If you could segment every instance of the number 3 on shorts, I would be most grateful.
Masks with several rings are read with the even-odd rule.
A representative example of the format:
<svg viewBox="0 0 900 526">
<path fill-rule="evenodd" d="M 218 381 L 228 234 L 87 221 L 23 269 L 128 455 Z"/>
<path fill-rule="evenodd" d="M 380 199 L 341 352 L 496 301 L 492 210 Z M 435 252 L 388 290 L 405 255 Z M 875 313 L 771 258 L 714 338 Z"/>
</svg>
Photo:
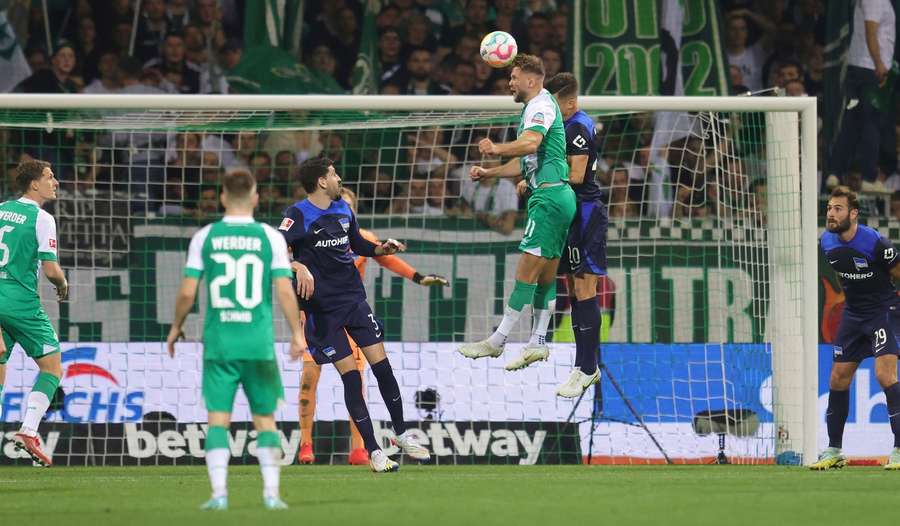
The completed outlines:
<svg viewBox="0 0 900 526">
<path fill-rule="evenodd" d="M 528 239 L 533 234 L 536 227 L 536 222 L 532 219 L 528 219 L 526 223 L 526 227 L 525 227 L 523 239 Z"/>
</svg>

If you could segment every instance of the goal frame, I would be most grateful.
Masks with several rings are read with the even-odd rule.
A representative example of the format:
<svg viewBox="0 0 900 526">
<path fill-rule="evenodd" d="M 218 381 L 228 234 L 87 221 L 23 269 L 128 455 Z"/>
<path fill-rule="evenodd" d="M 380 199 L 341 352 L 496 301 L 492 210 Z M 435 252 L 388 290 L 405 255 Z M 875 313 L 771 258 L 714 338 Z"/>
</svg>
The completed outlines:
<svg viewBox="0 0 900 526">
<path fill-rule="evenodd" d="M 817 281 L 817 263 L 818 203 L 816 189 L 817 145 L 817 110 L 815 97 L 605 96 L 580 96 L 579 108 L 589 111 L 647 112 L 654 111 L 687 112 L 756 112 L 797 113 L 799 124 L 799 163 L 778 163 L 784 176 L 799 168 L 801 237 L 799 258 L 803 269 L 802 295 L 806 300 L 802 306 L 803 318 L 801 352 L 785 356 L 782 349 L 776 352 L 773 345 L 773 387 L 775 393 L 786 393 L 790 400 L 779 399 L 779 404 L 787 403 L 802 410 L 802 429 L 778 431 L 776 435 L 802 433 L 800 452 L 803 464 L 812 463 L 816 457 L 819 420 L 817 412 L 818 390 L 818 344 Z M 0 94 L 0 109 L 61 110 L 221 110 L 300 111 L 304 110 L 445 111 L 517 111 L 522 107 L 509 96 L 302 95 L 115 95 L 83 94 L 75 96 L 64 94 Z M 767 139 L 789 145 L 797 139 L 797 126 L 767 123 Z M 792 376 L 790 388 L 783 390 L 775 370 L 785 359 L 802 372 L 800 379 Z M 797 151 L 792 145 L 787 151 Z"/>
</svg>

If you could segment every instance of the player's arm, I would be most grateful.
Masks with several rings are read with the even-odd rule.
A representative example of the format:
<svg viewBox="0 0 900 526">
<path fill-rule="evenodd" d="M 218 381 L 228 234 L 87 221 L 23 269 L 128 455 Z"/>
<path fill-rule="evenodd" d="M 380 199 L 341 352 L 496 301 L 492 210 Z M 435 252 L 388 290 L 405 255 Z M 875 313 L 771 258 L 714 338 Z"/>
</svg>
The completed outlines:
<svg viewBox="0 0 900 526">
<path fill-rule="evenodd" d="M 484 168 L 481 166 L 473 166 L 470 170 L 470 178 L 475 181 L 485 178 L 497 177 L 500 178 L 512 178 L 520 176 L 521 170 L 520 159 L 516 157 L 499 166 L 492 168 Z"/>
<path fill-rule="evenodd" d="M 38 243 L 38 258 L 41 262 L 41 270 L 47 278 L 56 288 L 58 300 L 62 301 L 67 297 L 68 289 L 68 284 L 64 273 L 58 262 L 56 225 L 55 221 L 51 215 L 42 210 L 38 214 L 36 225 L 36 231 Z"/>
<path fill-rule="evenodd" d="M 2 328 L 0 328 L 0 355 L 6 354 L 7 350 L 7 349 L 5 341 L 3 338 Z"/>
<path fill-rule="evenodd" d="M 202 249 L 211 226 L 203 228 L 194 235 L 189 245 L 187 261 L 184 270 L 184 277 L 176 296 L 175 307 L 175 316 L 167 338 L 167 348 L 170 356 L 175 357 L 175 342 L 184 337 L 183 325 L 195 302 L 198 285 L 204 271 L 204 266 L 202 254 Z"/>
<path fill-rule="evenodd" d="M 533 129 L 526 129 L 515 141 L 508 143 L 495 143 L 489 139 L 482 139 L 479 143 L 479 150 L 482 154 L 506 157 L 518 157 L 535 153 L 541 145 L 544 135 Z"/>
<path fill-rule="evenodd" d="M 195 302 L 199 279 L 195 277 L 190 277 L 186 276 L 183 279 L 176 298 L 175 307 L 175 316 L 167 338 L 167 346 L 170 357 L 175 357 L 175 342 L 179 339 L 184 337 L 183 329 L 183 325 Z"/>
<path fill-rule="evenodd" d="M 301 323 L 298 302 L 290 280 L 293 270 L 289 259 L 287 244 L 283 236 L 266 225 L 264 229 L 269 240 L 271 248 L 270 270 L 278 301 L 292 334 L 290 345 L 290 356 L 292 360 L 298 360 L 307 348 L 307 344 Z"/>
<path fill-rule="evenodd" d="M 583 183 L 592 145 L 590 140 L 591 134 L 589 130 L 579 120 L 571 123 L 566 127 L 566 146 L 567 160 L 569 167 L 569 182 L 573 185 L 578 185 Z"/>
<path fill-rule="evenodd" d="M 296 257 L 291 248 L 298 245 L 306 233 L 304 223 L 302 212 L 295 206 L 290 206 L 286 211 L 278 229 L 287 245 L 289 259 Z M 314 294 L 314 279 L 308 268 L 303 264 L 295 259 L 290 264 L 296 278 L 296 294 L 307 301 Z"/>
<path fill-rule="evenodd" d="M 48 261 L 44 260 L 41 264 L 42 271 L 49 281 L 55 286 L 57 294 L 58 300 L 62 301 L 67 297 L 68 289 L 68 284 L 63 270 L 57 261 Z"/>
<path fill-rule="evenodd" d="M 355 215 L 351 213 L 350 218 L 350 226 L 348 231 L 348 235 L 351 248 L 357 255 L 368 257 L 372 257 L 389 255 L 406 250 L 406 246 L 402 243 L 392 239 L 388 239 L 380 243 L 374 243 L 364 238 L 360 231 Z"/>
</svg>

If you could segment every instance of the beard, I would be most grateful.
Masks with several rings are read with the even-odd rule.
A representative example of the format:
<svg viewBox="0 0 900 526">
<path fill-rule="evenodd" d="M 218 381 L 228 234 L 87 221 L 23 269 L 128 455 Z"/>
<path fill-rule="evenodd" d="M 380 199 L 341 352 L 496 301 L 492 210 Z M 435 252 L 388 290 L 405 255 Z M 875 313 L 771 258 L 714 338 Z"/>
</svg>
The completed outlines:
<svg viewBox="0 0 900 526">
<path fill-rule="evenodd" d="M 841 234 L 845 232 L 851 228 L 851 223 L 849 217 L 842 221 L 830 222 L 826 222 L 826 228 L 829 232 L 837 234 Z"/>
<path fill-rule="evenodd" d="M 523 103 L 525 97 L 522 91 L 520 90 L 519 90 L 515 92 L 514 97 L 514 101 L 518 103 Z"/>
</svg>

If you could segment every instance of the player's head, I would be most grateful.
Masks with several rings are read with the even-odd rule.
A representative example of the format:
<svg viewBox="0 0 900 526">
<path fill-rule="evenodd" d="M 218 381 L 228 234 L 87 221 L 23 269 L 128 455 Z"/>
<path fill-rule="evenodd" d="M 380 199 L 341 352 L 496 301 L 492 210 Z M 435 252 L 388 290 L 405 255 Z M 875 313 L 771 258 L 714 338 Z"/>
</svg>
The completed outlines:
<svg viewBox="0 0 900 526">
<path fill-rule="evenodd" d="M 826 227 L 829 232 L 840 234 L 850 229 L 852 225 L 856 224 L 859 213 L 859 200 L 857 194 L 847 186 L 838 186 L 833 189 L 827 204 Z"/>
<path fill-rule="evenodd" d="M 543 86 L 544 78 L 544 69 L 542 61 L 539 57 L 527 54 L 518 54 L 513 62 L 510 74 L 509 86 L 516 102 L 525 102 L 529 100 L 539 93 Z"/>
<path fill-rule="evenodd" d="M 577 102 L 578 88 L 578 83 L 576 78 L 573 74 L 566 72 L 560 72 L 545 83 L 545 88 L 556 98 L 562 114 L 566 119 L 578 110 Z"/>
<path fill-rule="evenodd" d="M 318 195 L 326 195 L 331 199 L 336 201 L 341 199 L 341 179 L 335 170 L 332 160 L 326 157 L 316 157 L 305 160 L 300 166 L 300 181 L 302 186 L 309 196 Z"/>
<path fill-rule="evenodd" d="M 354 191 L 346 187 L 341 187 L 341 197 L 350 207 L 354 214 L 358 213 L 357 212 L 357 205 L 358 199 Z"/>
<path fill-rule="evenodd" d="M 221 204 L 227 209 L 235 207 L 254 209 L 258 203 L 259 197 L 257 191 L 255 178 L 247 169 L 239 168 L 238 169 L 230 170 L 223 176 L 222 185 Z"/>
<path fill-rule="evenodd" d="M 25 196 L 40 202 L 57 199 L 57 192 L 59 184 L 51 168 L 50 163 L 43 161 L 34 159 L 31 159 L 20 162 L 16 169 L 16 183 L 19 191 Z"/>
</svg>

